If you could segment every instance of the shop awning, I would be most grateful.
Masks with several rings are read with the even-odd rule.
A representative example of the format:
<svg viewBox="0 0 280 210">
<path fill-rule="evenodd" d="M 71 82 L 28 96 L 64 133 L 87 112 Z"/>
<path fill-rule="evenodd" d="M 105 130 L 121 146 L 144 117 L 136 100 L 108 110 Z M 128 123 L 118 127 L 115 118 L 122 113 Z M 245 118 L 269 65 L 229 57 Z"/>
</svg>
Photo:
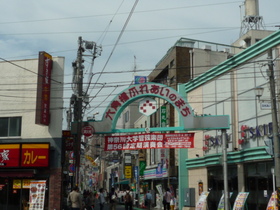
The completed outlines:
<svg viewBox="0 0 280 210">
<path fill-rule="evenodd" d="M 129 180 L 122 180 L 120 181 L 115 183 L 115 185 L 121 184 L 119 185 L 125 184 L 129 184 Z"/>
<path fill-rule="evenodd" d="M 29 170 L 19 171 L 21 170 L 17 171 L 1 171 L 0 169 L 0 177 L 4 178 L 15 177 L 29 178 L 34 177 L 34 176 L 36 172 L 35 170 Z"/>
</svg>

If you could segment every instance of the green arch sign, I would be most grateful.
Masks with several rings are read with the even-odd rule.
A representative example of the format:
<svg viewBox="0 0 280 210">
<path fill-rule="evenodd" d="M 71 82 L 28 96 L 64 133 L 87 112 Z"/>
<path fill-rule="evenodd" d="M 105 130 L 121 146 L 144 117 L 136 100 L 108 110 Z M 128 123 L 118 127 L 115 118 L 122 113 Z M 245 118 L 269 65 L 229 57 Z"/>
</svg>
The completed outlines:
<svg viewBox="0 0 280 210">
<path fill-rule="evenodd" d="M 120 115 L 126 107 L 136 100 L 147 97 L 161 98 L 165 100 L 171 104 L 178 112 L 182 121 L 182 127 L 162 127 L 150 128 L 150 132 L 171 131 L 176 131 L 204 130 L 229 129 L 229 116 L 225 115 L 213 116 L 195 116 L 190 105 L 188 104 L 187 100 L 174 89 L 165 85 L 158 83 L 143 83 L 141 84 L 133 85 L 129 87 L 117 95 L 111 102 L 106 109 L 101 120 L 99 121 L 93 121 L 83 122 L 82 126 L 89 125 L 93 126 L 96 134 L 109 133 L 143 132 L 145 132 L 145 128 L 129 129 L 115 129 L 117 121 Z M 71 128 L 71 133 L 73 134 L 77 133 L 77 122 L 73 122 Z"/>
</svg>

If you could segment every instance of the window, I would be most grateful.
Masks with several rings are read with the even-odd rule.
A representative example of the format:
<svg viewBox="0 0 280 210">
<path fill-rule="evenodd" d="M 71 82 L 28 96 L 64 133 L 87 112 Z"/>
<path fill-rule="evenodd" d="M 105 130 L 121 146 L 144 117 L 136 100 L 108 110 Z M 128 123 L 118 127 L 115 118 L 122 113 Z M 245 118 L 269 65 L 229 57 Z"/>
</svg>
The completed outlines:
<svg viewBox="0 0 280 210">
<path fill-rule="evenodd" d="M 5 118 L 0 118 L 0 137 L 6 137 L 21 136 L 21 117 L 3 117 Z"/>
<path fill-rule="evenodd" d="M 129 111 L 128 111 L 126 112 L 125 113 L 125 123 L 129 122 Z"/>
</svg>

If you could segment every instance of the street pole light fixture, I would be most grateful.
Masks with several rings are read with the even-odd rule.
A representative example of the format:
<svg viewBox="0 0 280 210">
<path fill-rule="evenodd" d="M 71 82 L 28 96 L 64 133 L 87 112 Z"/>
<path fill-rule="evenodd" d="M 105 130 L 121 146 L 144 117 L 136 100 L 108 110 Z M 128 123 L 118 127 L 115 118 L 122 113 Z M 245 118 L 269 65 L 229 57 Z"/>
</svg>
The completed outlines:
<svg viewBox="0 0 280 210">
<path fill-rule="evenodd" d="M 254 89 L 256 97 L 258 98 L 259 101 L 261 99 L 259 98 L 263 95 L 264 89 L 262 86 L 259 86 Z"/>
</svg>

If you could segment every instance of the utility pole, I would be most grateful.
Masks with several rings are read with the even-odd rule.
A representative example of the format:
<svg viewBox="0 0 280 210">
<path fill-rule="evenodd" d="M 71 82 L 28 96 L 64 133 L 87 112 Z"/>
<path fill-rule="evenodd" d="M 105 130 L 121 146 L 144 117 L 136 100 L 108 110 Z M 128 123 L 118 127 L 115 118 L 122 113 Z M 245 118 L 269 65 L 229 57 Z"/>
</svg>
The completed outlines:
<svg viewBox="0 0 280 210">
<path fill-rule="evenodd" d="M 84 49 L 82 45 L 83 41 L 82 42 L 82 37 L 79 37 L 78 42 L 78 47 L 76 63 L 77 69 L 77 77 L 78 75 L 77 82 L 77 93 L 76 102 L 75 119 L 78 122 L 77 127 L 77 132 L 74 145 L 75 165 L 75 184 L 78 185 L 79 183 L 79 179 L 80 159 L 80 155 L 82 130 L 83 114 L 82 115 L 83 109 L 83 70 L 84 68 L 83 63 L 82 54 L 84 51 Z"/>
<path fill-rule="evenodd" d="M 83 76 L 84 64 L 83 66 L 84 61 L 83 56 L 88 56 L 92 57 L 92 62 L 91 69 L 92 71 L 93 63 L 94 59 L 101 54 L 101 47 L 97 47 L 95 42 L 83 40 L 82 37 L 78 37 L 78 45 L 77 56 L 76 60 L 72 64 L 74 72 L 73 79 L 74 93 L 71 98 L 70 107 L 73 103 L 74 109 L 74 121 L 77 122 L 77 130 L 75 135 L 74 146 L 74 152 L 75 176 L 72 180 L 76 183 L 71 183 L 73 188 L 74 184 L 77 186 L 80 184 L 80 179 L 79 175 L 80 171 L 80 160 L 81 152 L 80 154 L 81 146 L 82 129 L 83 123 L 83 111 L 86 106 L 83 106 L 83 103 L 89 104 L 88 98 L 87 91 L 91 82 L 92 76 L 90 78 L 87 89 L 86 91 L 83 91 L 83 80 L 84 74 Z M 86 50 L 90 52 L 90 55 L 85 54 Z"/>
<path fill-rule="evenodd" d="M 269 77 L 270 87 L 270 97 L 271 101 L 272 117 L 273 134 L 274 154 L 274 172 L 276 180 L 277 202 L 278 210 L 280 206 L 280 146 L 278 133 L 279 131 L 277 113 L 276 97 L 275 84 L 274 71 L 273 66 L 272 53 L 272 49 L 268 49 L 268 64 L 269 68 L 267 72 Z"/>
</svg>

